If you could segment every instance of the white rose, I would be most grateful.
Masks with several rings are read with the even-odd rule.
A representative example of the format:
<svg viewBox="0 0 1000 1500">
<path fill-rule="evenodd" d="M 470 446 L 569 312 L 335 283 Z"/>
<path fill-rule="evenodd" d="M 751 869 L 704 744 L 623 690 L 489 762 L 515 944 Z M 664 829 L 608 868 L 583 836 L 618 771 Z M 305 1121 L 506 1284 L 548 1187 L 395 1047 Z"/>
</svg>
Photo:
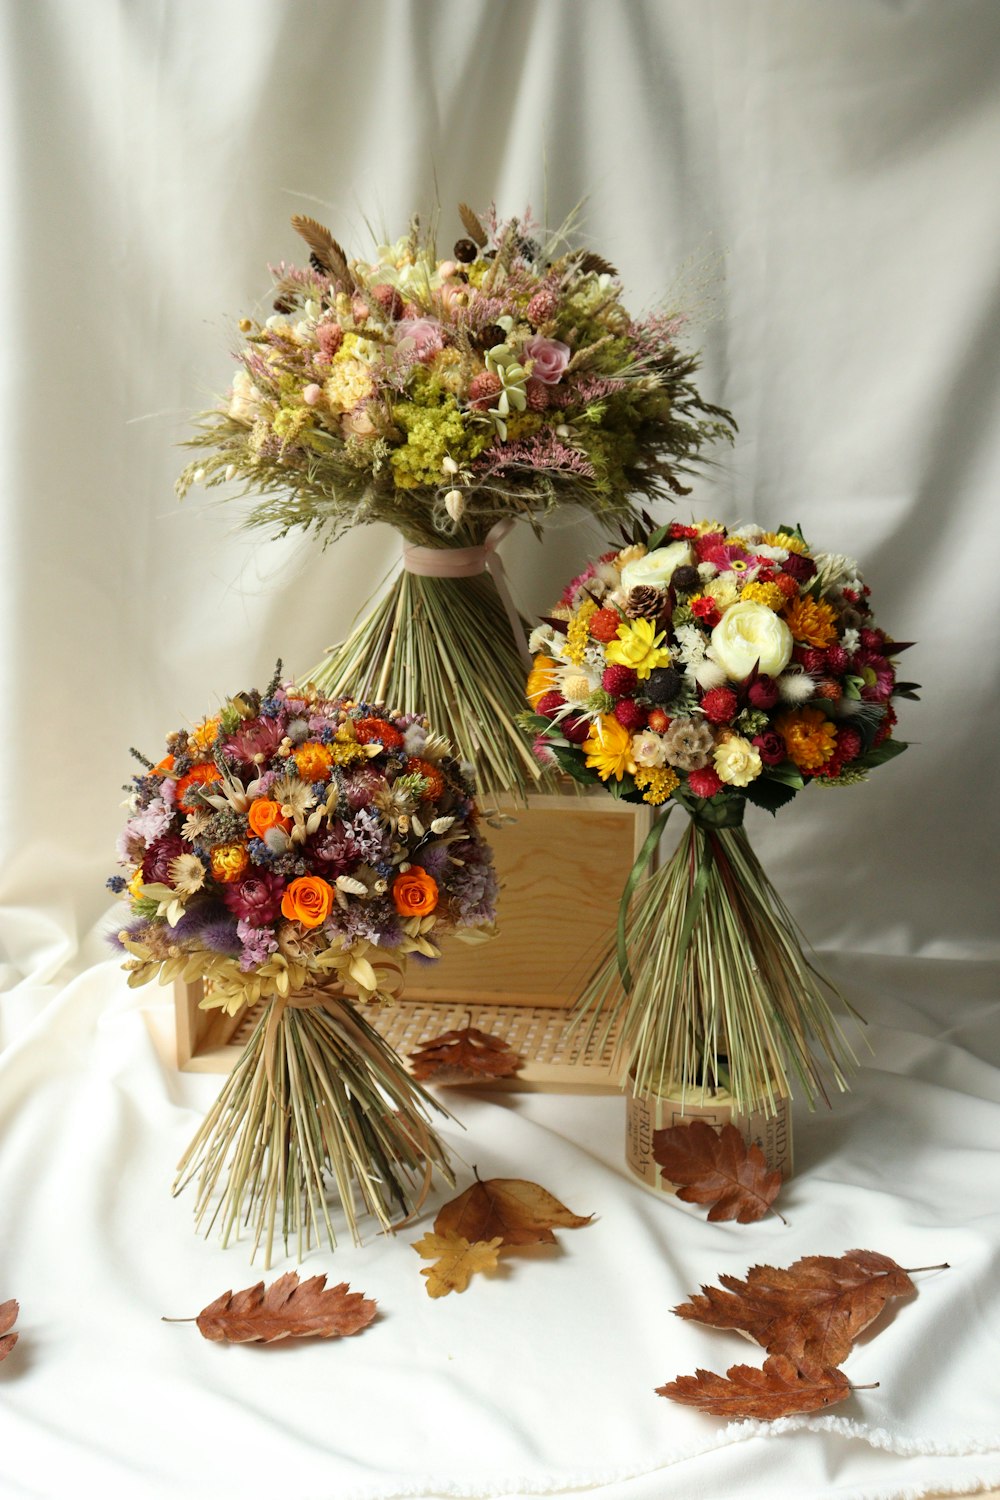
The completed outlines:
<svg viewBox="0 0 1000 1500">
<path fill-rule="evenodd" d="M 621 586 L 627 590 L 644 585 L 660 588 L 666 588 L 674 571 L 679 567 L 692 564 L 694 555 L 688 542 L 681 540 L 648 553 L 643 557 L 627 562 L 621 573 Z"/>
<path fill-rule="evenodd" d="M 762 760 L 757 750 L 746 738 L 732 734 L 726 741 L 716 746 L 713 756 L 715 772 L 725 784 L 738 787 L 745 787 L 762 773 Z"/>
<path fill-rule="evenodd" d="M 747 678 L 757 665 L 761 674 L 777 677 L 789 662 L 793 647 L 793 638 L 788 625 L 768 607 L 753 601 L 742 601 L 726 610 L 711 636 L 711 653 L 732 682 L 740 682 Z"/>
</svg>

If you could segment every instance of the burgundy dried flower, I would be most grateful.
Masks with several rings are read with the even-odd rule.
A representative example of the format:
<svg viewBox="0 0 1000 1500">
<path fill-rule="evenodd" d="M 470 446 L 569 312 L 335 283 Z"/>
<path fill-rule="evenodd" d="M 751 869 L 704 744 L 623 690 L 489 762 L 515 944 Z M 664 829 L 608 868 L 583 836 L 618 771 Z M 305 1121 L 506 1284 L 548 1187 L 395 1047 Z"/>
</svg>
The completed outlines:
<svg viewBox="0 0 1000 1500">
<path fill-rule="evenodd" d="M 279 915 L 285 883 L 281 878 L 264 871 L 247 876 L 244 880 L 223 887 L 222 896 L 227 907 L 237 918 L 253 927 L 263 927 L 275 921 Z"/>
</svg>

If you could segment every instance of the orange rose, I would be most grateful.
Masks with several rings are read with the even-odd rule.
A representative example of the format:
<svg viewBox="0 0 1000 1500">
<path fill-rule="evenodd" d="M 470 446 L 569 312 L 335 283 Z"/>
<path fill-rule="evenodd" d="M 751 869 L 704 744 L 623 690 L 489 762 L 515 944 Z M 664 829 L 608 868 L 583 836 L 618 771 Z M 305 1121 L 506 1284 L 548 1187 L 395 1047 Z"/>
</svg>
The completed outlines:
<svg viewBox="0 0 1000 1500">
<path fill-rule="evenodd" d="M 422 868 L 415 866 L 397 876 L 392 887 L 392 895 L 397 911 L 404 916 L 425 916 L 434 911 L 438 904 L 439 890 L 437 883 L 431 875 Z"/>
<path fill-rule="evenodd" d="M 248 819 L 251 830 L 256 837 L 263 839 L 268 831 L 276 827 L 287 831 L 291 825 L 291 820 L 281 814 L 280 805 L 272 800 L 263 798 L 253 801 L 249 809 Z"/>
<path fill-rule="evenodd" d="M 292 881 L 284 891 L 281 906 L 282 914 L 288 919 L 297 921 L 307 928 L 318 928 L 329 916 L 334 900 L 334 891 L 330 883 L 318 876 L 302 876 Z"/>
</svg>

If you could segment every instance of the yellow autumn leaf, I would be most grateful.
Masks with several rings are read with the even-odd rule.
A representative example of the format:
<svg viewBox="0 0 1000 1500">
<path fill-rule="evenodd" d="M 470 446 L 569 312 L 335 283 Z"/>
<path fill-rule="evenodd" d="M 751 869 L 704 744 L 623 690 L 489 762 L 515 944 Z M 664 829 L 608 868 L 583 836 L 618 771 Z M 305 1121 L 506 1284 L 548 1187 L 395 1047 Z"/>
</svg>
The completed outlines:
<svg viewBox="0 0 1000 1500">
<path fill-rule="evenodd" d="M 427 1278 L 427 1293 L 433 1298 L 444 1296 L 453 1291 L 462 1292 L 467 1288 L 473 1273 L 495 1269 L 499 1250 L 503 1242 L 501 1237 L 471 1243 L 462 1236 L 451 1233 L 443 1234 L 427 1232 L 421 1239 L 413 1243 L 413 1247 L 423 1259 L 433 1260 L 434 1264 L 421 1269 L 421 1275 Z"/>
</svg>

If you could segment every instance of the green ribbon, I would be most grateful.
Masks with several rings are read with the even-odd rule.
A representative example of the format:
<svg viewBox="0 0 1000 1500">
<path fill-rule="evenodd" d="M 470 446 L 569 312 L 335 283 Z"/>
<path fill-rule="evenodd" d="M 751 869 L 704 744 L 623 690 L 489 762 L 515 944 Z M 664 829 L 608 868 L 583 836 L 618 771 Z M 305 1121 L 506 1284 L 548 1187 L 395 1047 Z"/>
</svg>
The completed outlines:
<svg viewBox="0 0 1000 1500">
<path fill-rule="evenodd" d="M 651 861 L 667 820 L 675 805 L 671 803 L 655 816 L 651 827 L 629 874 L 620 900 L 617 924 L 617 962 L 625 992 L 630 991 L 633 982 L 627 956 L 627 916 L 633 894 Z"/>
<path fill-rule="evenodd" d="M 696 829 L 705 839 L 704 850 L 698 862 L 698 868 L 682 926 L 678 950 L 678 963 L 682 960 L 705 899 L 709 877 L 714 857 L 709 835 L 721 829 L 742 827 L 745 808 L 745 799 L 734 799 L 713 807 L 706 803 L 697 813 L 686 807 Z M 617 963 L 624 990 L 630 992 L 633 982 L 627 951 L 627 927 L 629 907 L 637 886 L 647 871 L 669 815 L 679 803 L 671 802 L 657 814 L 626 880 L 619 906 L 616 937 Z M 673 976 L 675 984 L 679 979 L 678 973 Z"/>
</svg>

